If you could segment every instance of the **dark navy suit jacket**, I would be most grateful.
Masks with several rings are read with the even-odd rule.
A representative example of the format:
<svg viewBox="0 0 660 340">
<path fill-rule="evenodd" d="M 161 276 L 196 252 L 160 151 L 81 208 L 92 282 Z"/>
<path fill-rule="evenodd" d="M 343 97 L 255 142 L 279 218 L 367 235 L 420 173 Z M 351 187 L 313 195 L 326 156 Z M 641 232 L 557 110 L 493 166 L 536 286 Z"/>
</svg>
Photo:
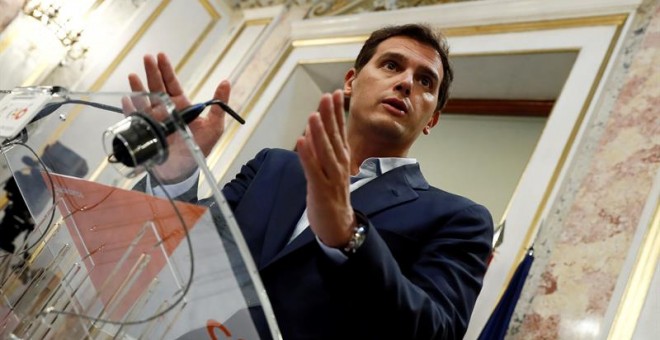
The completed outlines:
<svg viewBox="0 0 660 340">
<path fill-rule="evenodd" d="M 491 251 L 493 225 L 489 212 L 483 207 L 465 198 L 431 187 L 423 177 L 417 164 L 403 166 L 389 171 L 351 193 L 351 202 L 354 209 L 366 215 L 370 222 L 365 243 L 344 264 L 336 264 L 322 251 L 309 227 L 288 245 L 289 239 L 306 206 L 306 180 L 297 154 L 287 150 L 265 149 L 243 167 L 238 175 L 222 189 L 243 233 L 260 273 L 284 339 L 454 339 L 463 337 L 486 270 L 486 261 Z"/>
</svg>

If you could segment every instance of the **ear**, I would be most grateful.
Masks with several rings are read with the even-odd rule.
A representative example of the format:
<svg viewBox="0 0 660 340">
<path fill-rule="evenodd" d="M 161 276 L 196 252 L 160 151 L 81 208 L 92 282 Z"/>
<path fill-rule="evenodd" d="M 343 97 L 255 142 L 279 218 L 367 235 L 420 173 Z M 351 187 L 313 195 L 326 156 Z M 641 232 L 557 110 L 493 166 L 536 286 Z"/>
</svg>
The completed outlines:
<svg viewBox="0 0 660 340">
<path fill-rule="evenodd" d="M 345 76 L 344 83 L 344 95 L 349 98 L 352 94 L 353 90 L 353 82 L 357 76 L 357 72 L 354 68 L 350 68 L 347 72 Z"/>
<path fill-rule="evenodd" d="M 439 111 L 435 111 L 432 116 L 427 123 L 428 124 L 424 127 L 423 132 L 426 136 L 427 135 L 429 134 L 431 129 L 438 123 L 438 121 L 441 111 L 437 110 Z"/>
</svg>

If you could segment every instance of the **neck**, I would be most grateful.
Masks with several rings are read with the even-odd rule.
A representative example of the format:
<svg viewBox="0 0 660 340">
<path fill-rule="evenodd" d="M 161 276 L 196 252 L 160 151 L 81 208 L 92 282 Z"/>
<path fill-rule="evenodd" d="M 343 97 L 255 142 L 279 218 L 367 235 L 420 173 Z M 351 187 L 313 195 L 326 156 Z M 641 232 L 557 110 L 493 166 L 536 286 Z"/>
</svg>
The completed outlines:
<svg viewBox="0 0 660 340">
<path fill-rule="evenodd" d="M 362 135 L 349 133 L 347 137 L 350 148 L 351 156 L 351 174 L 356 175 L 359 171 L 360 165 L 367 159 L 371 157 L 407 157 L 409 147 L 404 148 L 398 147 L 385 143 L 380 140 L 373 140 Z"/>
</svg>

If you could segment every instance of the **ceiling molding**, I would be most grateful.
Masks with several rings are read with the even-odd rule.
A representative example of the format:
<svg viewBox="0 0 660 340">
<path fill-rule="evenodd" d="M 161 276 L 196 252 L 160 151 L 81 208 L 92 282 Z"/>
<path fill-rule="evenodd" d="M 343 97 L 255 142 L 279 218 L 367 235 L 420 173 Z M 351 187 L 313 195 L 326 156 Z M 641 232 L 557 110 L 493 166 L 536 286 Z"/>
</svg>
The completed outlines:
<svg viewBox="0 0 660 340">
<path fill-rule="evenodd" d="M 439 28 L 444 28 L 491 25 L 506 23 L 517 23 L 594 17 L 621 14 L 628 14 L 635 10 L 640 4 L 642 0 L 559 0 L 551 1 L 529 0 L 483 0 L 434 5 L 390 11 L 376 12 L 303 20 L 292 23 L 292 40 L 316 39 L 326 37 L 332 37 L 351 36 L 367 34 L 381 27 L 386 23 L 393 25 L 414 22 L 428 22 Z"/>
</svg>

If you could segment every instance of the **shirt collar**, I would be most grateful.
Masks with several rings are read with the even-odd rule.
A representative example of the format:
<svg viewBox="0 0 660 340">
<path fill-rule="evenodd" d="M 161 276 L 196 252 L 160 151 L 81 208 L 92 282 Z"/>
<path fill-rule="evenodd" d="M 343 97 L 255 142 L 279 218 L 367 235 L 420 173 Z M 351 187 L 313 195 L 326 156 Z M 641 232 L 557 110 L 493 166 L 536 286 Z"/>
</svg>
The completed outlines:
<svg viewBox="0 0 660 340">
<path fill-rule="evenodd" d="M 365 178 L 366 177 L 376 177 L 384 174 L 398 167 L 410 164 L 416 164 L 417 160 L 414 158 L 390 157 L 384 157 L 380 158 L 374 157 L 370 157 L 363 161 L 359 169 L 359 173 L 355 177 Z"/>
</svg>

